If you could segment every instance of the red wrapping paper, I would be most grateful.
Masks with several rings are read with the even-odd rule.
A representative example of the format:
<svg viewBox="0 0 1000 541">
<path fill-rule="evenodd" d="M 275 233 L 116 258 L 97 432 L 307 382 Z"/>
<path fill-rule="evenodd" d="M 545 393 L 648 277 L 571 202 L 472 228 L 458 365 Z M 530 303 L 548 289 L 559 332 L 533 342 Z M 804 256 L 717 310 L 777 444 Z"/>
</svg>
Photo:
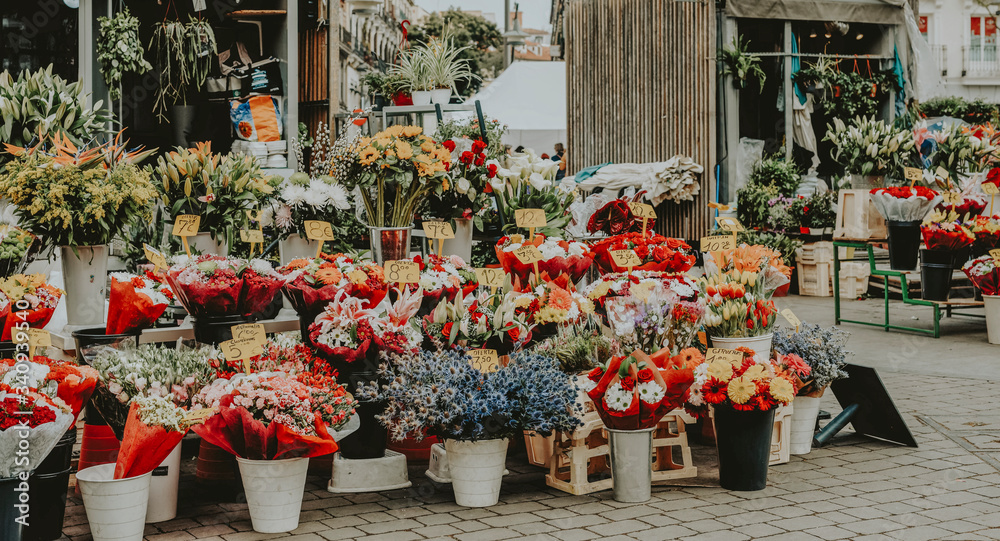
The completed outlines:
<svg viewBox="0 0 1000 541">
<path fill-rule="evenodd" d="M 133 403 L 130 408 L 119 453 L 115 466 L 114 479 L 122 479 L 146 474 L 160 465 L 183 438 L 186 432 L 169 431 L 160 426 L 148 426 L 139 419 L 137 403 Z"/>
<path fill-rule="evenodd" d="M 591 254 L 586 255 L 558 256 L 537 263 L 539 274 L 545 273 L 554 277 L 564 274 L 568 274 L 574 283 L 579 281 L 586 273 L 594 262 Z M 527 265 L 522 263 L 513 252 L 507 252 L 503 250 L 503 246 L 509 238 L 504 236 L 498 243 L 494 249 L 501 265 L 507 273 L 518 279 L 523 283 L 527 283 L 534 272 L 534 264 Z M 537 247 L 544 243 L 544 235 L 536 234 L 533 244 Z M 524 245 L 528 244 L 526 239 Z"/>
<path fill-rule="evenodd" d="M 640 399 L 637 393 L 633 393 L 632 404 L 624 411 L 616 411 L 607 407 L 604 402 L 604 395 L 610 386 L 617 385 L 620 380 L 619 370 L 626 357 L 613 357 L 609 363 L 607 369 L 593 390 L 588 391 L 588 395 L 592 400 L 599 415 L 608 428 L 620 430 L 637 430 L 655 427 L 662 417 L 685 402 L 688 390 L 694 380 L 693 371 L 688 368 L 671 367 L 661 370 L 647 357 L 647 367 L 652 369 L 653 380 L 666 389 L 664 396 L 657 405 L 648 404 Z M 638 369 L 634 363 L 628 367 L 631 378 L 637 378 Z"/>
<path fill-rule="evenodd" d="M 350 284 L 344 287 L 339 287 L 335 285 L 328 285 L 320 288 L 316 288 L 306 282 L 303 277 L 299 276 L 293 281 L 286 283 L 283 287 L 283 291 L 298 314 L 311 315 L 321 312 L 329 302 L 333 301 L 340 290 L 346 290 L 348 295 L 365 301 L 365 308 L 372 308 L 378 305 L 387 294 L 388 289 L 384 282 L 381 288 L 372 287 L 368 282 L 360 284 Z"/>
<path fill-rule="evenodd" d="M 16 324 L 22 321 L 27 321 L 30 328 L 44 328 L 50 321 L 54 313 L 55 308 L 38 308 L 33 310 L 12 312 L 10 310 L 10 304 L 6 309 L 6 316 L 0 311 L 0 317 L 5 317 L 4 327 L 2 337 L 2 341 L 11 341 L 13 335 L 12 330 Z"/>
<path fill-rule="evenodd" d="M 666 272 L 687 272 L 694 264 L 697 258 L 691 253 L 691 247 L 680 239 L 669 238 L 653 233 L 649 233 L 644 237 L 639 233 L 630 233 L 607 238 L 597 242 L 592 247 L 595 261 L 602 273 L 625 272 L 629 269 L 616 265 L 610 255 L 610 250 L 627 249 L 632 249 L 643 262 L 641 266 L 633 267 L 632 271 L 639 270 Z"/>
<path fill-rule="evenodd" d="M 109 296 L 108 317 L 106 333 L 110 335 L 121 334 L 138 329 L 145 329 L 151 327 L 156 320 L 161 316 L 167 307 L 166 303 L 155 304 L 150 297 L 137 291 L 131 282 L 121 282 L 112 276 Z"/>
<path fill-rule="evenodd" d="M 967 229 L 963 226 L 959 226 L 953 231 L 948 230 L 941 227 L 935 223 L 921 226 L 921 231 L 926 247 L 930 250 L 946 250 L 955 251 L 970 246 L 975 240 L 975 236 Z"/>
<path fill-rule="evenodd" d="M 260 311 L 269 304 L 284 282 L 280 277 L 262 277 L 247 268 L 240 277 L 231 269 L 221 269 L 215 272 L 213 276 L 205 281 L 195 281 L 189 284 L 183 284 L 177 279 L 183 268 L 171 268 L 166 277 L 168 283 L 189 314 L 196 318 L 202 316 L 213 316 L 248 315 Z"/>
</svg>

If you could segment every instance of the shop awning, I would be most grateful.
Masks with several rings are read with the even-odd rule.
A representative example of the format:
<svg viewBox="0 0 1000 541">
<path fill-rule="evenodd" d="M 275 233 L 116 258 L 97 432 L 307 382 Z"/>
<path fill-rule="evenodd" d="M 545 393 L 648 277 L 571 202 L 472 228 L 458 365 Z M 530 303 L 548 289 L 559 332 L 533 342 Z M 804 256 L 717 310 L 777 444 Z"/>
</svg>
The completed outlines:
<svg viewBox="0 0 1000 541">
<path fill-rule="evenodd" d="M 788 20 L 825 21 L 838 21 L 851 23 L 902 24 L 904 20 L 903 9 L 906 4 L 905 0 L 731 0 L 727 0 L 726 11 L 731 17 Z"/>
</svg>

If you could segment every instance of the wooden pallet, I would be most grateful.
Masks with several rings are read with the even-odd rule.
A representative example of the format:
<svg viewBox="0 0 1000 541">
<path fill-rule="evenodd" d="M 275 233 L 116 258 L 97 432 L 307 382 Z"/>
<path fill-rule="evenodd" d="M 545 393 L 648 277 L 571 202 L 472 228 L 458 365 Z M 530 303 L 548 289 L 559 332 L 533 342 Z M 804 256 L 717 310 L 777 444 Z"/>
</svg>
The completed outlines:
<svg viewBox="0 0 1000 541">
<path fill-rule="evenodd" d="M 839 195 L 836 225 L 834 233 L 834 239 L 883 239 L 887 237 L 887 227 L 885 221 L 871 202 L 868 190 L 851 190 L 840 190 Z"/>
<path fill-rule="evenodd" d="M 550 472 L 546 477 L 546 485 L 571 494 L 580 495 L 611 489 L 613 484 L 610 474 L 609 449 L 605 426 L 595 411 L 584 416 L 584 425 L 571 433 L 556 433 L 553 458 L 549 463 Z M 677 409 L 666 415 L 654 431 L 652 462 L 653 469 L 652 480 L 654 484 L 675 479 L 697 477 L 697 469 L 693 463 L 684 423 L 693 421 L 683 410 Z M 680 463 L 674 462 L 674 447 L 679 447 Z"/>
</svg>

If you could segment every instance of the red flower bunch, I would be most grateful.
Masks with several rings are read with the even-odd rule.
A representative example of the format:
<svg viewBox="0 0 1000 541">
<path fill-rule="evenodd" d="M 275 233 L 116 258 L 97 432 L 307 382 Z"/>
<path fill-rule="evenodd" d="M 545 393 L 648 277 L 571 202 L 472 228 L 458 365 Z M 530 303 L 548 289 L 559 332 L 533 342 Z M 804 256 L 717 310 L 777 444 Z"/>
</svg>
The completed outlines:
<svg viewBox="0 0 1000 541">
<path fill-rule="evenodd" d="M 987 255 L 969 261 L 964 265 L 962 269 L 976 287 L 980 289 L 984 295 L 1000 295 L 1000 269 L 992 256 Z"/>
<path fill-rule="evenodd" d="M 976 239 L 975 235 L 967 228 L 963 225 L 957 222 L 929 222 L 921 225 L 921 231 L 926 247 L 930 250 L 946 250 L 955 251 L 970 246 Z"/>
<path fill-rule="evenodd" d="M 534 273 L 534 265 L 522 263 L 513 252 L 519 247 L 532 244 L 541 252 L 543 259 L 537 263 L 539 274 L 546 274 L 554 279 L 564 274 L 569 276 L 572 282 L 578 282 L 590 268 L 593 262 L 591 250 L 586 244 L 575 241 L 569 241 L 539 234 L 531 241 L 519 234 L 501 237 L 495 248 L 498 259 L 504 270 L 521 283 L 528 283 L 530 275 Z"/>
<path fill-rule="evenodd" d="M 594 385 L 587 393 L 592 400 L 599 415 L 608 428 L 620 430 L 640 430 L 656 426 L 662 417 L 685 402 L 689 388 L 694 381 L 693 370 L 673 363 L 661 369 L 646 353 L 636 350 L 630 355 L 612 357 L 606 366 L 595 368 L 587 376 Z"/>
<path fill-rule="evenodd" d="M 627 233 L 607 238 L 593 244 L 594 259 L 597 263 L 602 273 L 623 272 L 629 270 L 617 265 L 611 257 L 610 252 L 616 250 L 633 250 L 643 263 L 631 270 L 641 270 L 671 272 L 685 272 L 693 266 L 696 259 L 692 252 L 692 248 L 683 240 L 665 237 L 655 233 L 647 233 L 646 237 L 639 233 Z"/>
<path fill-rule="evenodd" d="M 743 347 L 737 349 L 743 353 L 742 361 L 713 360 L 708 366 L 707 379 L 701 389 L 704 401 L 715 406 L 726 405 L 738 411 L 767 411 L 791 401 L 795 395 L 795 386 L 787 374 L 779 373 L 770 360 L 760 363 L 755 360 L 753 350 Z"/>
<path fill-rule="evenodd" d="M 962 202 L 953 207 L 949 204 L 942 202 L 935 207 L 937 211 L 946 212 L 953 211 L 959 216 L 979 216 L 984 210 L 989 202 L 983 194 L 973 195 L 962 194 Z"/>
<path fill-rule="evenodd" d="M 885 194 L 898 199 L 906 199 L 913 196 L 920 197 L 930 200 L 934 199 L 939 193 L 927 187 L 919 186 L 910 187 L 906 186 L 894 187 L 878 188 L 870 190 L 870 194 Z"/>
<path fill-rule="evenodd" d="M 267 261 L 256 259 L 249 260 L 211 255 L 204 255 L 186 260 L 171 267 L 167 273 L 167 281 L 189 314 L 196 316 L 248 315 L 263 310 L 278 292 L 284 281 L 273 269 Z"/>
<path fill-rule="evenodd" d="M 98 380 L 98 373 L 94 368 L 87 366 L 81 366 L 73 362 L 57 360 L 42 356 L 34 356 L 31 361 L 27 361 L 32 367 L 32 376 L 39 378 L 32 381 L 27 381 L 27 387 L 31 390 L 52 398 L 59 398 L 70 408 L 75 420 L 95 390 Z M 8 373 L 12 372 L 17 363 L 16 359 L 0 360 L 0 380 L 8 380 Z M 42 371 L 47 368 L 46 372 Z"/>
<path fill-rule="evenodd" d="M 999 187 L 1000 187 L 1000 168 L 992 168 L 987 174 L 986 181 L 991 183 Z"/>
<path fill-rule="evenodd" d="M 628 205 L 628 201 L 624 199 L 618 199 L 608 203 L 595 212 L 590 218 L 587 225 L 588 232 L 592 233 L 603 232 L 608 235 L 618 235 L 624 233 L 642 231 L 642 220 L 635 217 Z M 656 219 L 649 219 L 647 223 L 647 229 L 652 229 L 655 225 Z"/>
<path fill-rule="evenodd" d="M 55 411 L 46 405 L 38 405 L 34 402 L 37 397 L 30 394 L 20 395 L 13 393 L 8 393 L 0 403 L 0 431 L 19 425 L 34 428 L 44 424 L 54 422 L 56 418 Z M 20 396 L 24 396 L 23 400 Z"/>
<path fill-rule="evenodd" d="M 326 360 L 316 355 L 313 349 L 301 342 L 282 344 L 272 338 L 265 345 L 262 354 L 249 358 L 251 372 L 281 372 L 294 377 L 307 384 L 311 381 L 324 381 L 324 378 L 337 378 L 338 372 Z M 222 357 L 209 359 L 209 363 L 216 372 L 216 377 L 228 379 L 238 373 L 243 373 L 245 369 L 242 361 L 230 361 Z"/>
<path fill-rule="evenodd" d="M 379 304 L 388 293 L 388 286 L 384 279 L 382 268 L 374 263 L 357 262 L 352 258 L 343 254 L 321 254 L 321 258 L 311 259 L 297 259 L 276 270 L 287 279 L 282 289 L 298 314 L 308 317 L 313 317 L 335 298 L 340 291 L 345 291 L 349 296 L 363 300 L 364 307 L 373 307 Z"/>
</svg>

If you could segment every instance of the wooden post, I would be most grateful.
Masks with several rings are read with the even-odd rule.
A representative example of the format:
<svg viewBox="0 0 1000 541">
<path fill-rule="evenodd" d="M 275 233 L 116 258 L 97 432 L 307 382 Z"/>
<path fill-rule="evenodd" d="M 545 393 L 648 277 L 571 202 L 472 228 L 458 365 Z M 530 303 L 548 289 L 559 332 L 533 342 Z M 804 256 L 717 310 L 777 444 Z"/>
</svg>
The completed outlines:
<svg viewBox="0 0 1000 541">
<path fill-rule="evenodd" d="M 328 84 L 327 94 L 328 104 L 327 125 L 333 134 L 338 133 L 335 121 L 335 116 L 340 110 L 340 41 L 341 23 L 340 0 L 329 0 L 328 46 Z"/>
<path fill-rule="evenodd" d="M 784 26 L 783 69 L 782 75 L 783 77 L 783 89 L 785 105 L 784 115 L 785 125 L 785 158 L 787 162 L 791 162 L 794 136 L 793 122 L 793 109 L 794 91 L 790 75 L 792 67 L 792 57 L 790 56 L 792 49 L 792 26 L 791 21 L 785 21 Z"/>
</svg>

